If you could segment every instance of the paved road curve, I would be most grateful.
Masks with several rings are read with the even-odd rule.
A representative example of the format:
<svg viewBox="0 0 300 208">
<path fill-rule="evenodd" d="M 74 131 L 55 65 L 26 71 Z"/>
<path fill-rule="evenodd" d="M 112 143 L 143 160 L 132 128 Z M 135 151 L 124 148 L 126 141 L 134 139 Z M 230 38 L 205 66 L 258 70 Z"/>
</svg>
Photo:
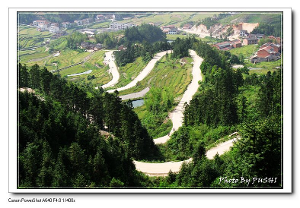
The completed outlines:
<svg viewBox="0 0 300 208">
<path fill-rule="evenodd" d="M 200 66 L 203 60 L 202 58 L 197 55 L 195 51 L 191 50 L 190 49 L 190 54 L 193 59 L 193 65 L 192 74 L 193 78 L 191 83 L 188 85 L 187 89 L 184 93 L 182 98 L 179 103 L 173 111 L 169 115 L 172 121 L 173 125 L 173 127 L 169 134 L 159 138 L 153 140 L 155 144 L 159 144 L 166 143 L 170 138 L 170 136 L 182 126 L 183 119 L 184 105 L 185 103 L 189 104 L 189 103 L 192 99 L 193 95 L 197 92 L 199 85 L 199 81 L 201 81 L 202 77 L 201 73 Z"/>
<path fill-rule="evenodd" d="M 138 82 L 143 80 L 152 70 L 154 67 L 156 62 L 162 58 L 166 53 L 171 53 L 171 50 L 167 51 L 165 51 L 157 53 L 153 58 L 143 70 L 133 81 L 126 85 L 126 86 L 115 89 L 109 90 L 107 92 L 111 93 L 115 91 L 115 90 L 120 91 L 121 91 L 134 87 Z"/>
<path fill-rule="evenodd" d="M 109 71 L 112 75 L 113 77 L 111 81 L 106 84 L 105 84 L 101 86 L 103 89 L 114 86 L 114 85 L 118 83 L 120 77 L 118 69 L 114 61 L 113 51 L 109 51 L 105 53 L 105 57 L 104 62 L 108 64 L 109 64 Z M 95 88 L 98 89 L 98 87 Z"/>
<path fill-rule="evenodd" d="M 142 90 L 139 92 L 128 94 L 122 96 L 118 96 L 123 100 L 134 99 L 144 97 L 145 95 L 150 89 L 151 88 L 147 87 L 146 88 Z"/>
<path fill-rule="evenodd" d="M 133 161 L 135 165 L 137 170 L 142 172 L 147 175 L 152 176 L 167 176 L 170 170 L 175 173 L 178 173 L 183 163 L 188 163 L 192 161 L 192 157 L 190 159 L 182 161 L 176 162 L 155 163 L 149 163 L 145 162 Z M 222 143 L 211 149 L 206 152 L 206 155 L 208 159 L 213 159 L 213 158 L 217 153 L 221 155 L 230 150 L 234 143 L 239 137 L 232 139 Z"/>
</svg>

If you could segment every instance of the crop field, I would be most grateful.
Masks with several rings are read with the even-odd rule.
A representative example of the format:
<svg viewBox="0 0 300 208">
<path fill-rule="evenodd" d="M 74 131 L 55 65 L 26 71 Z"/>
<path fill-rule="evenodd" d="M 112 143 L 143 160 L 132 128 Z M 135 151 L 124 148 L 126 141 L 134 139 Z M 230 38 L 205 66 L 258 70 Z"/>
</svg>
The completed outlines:
<svg viewBox="0 0 300 208">
<path fill-rule="evenodd" d="M 118 84 L 115 85 L 114 88 L 124 86 L 131 82 L 134 78 L 138 76 L 141 71 L 145 68 L 148 63 L 145 63 L 140 56 L 132 63 L 129 63 L 122 67 L 118 67 L 119 72 L 120 74 L 120 78 Z"/>
<path fill-rule="evenodd" d="M 61 76 L 62 76 L 74 82 L 78 83 L 82 82 L 90 85 L 95 87 L 98 86 L 108 83 L 112 78 L 112 77 L 108 72 L 109 66 L 103 64 L 104 57 L 105 51 L 98 51 L 93 53 L 88 61 L 83 64 L 74 66 L 67 69 L 63 70 L 60 72 Z M 88 74 L 84 74 L 75 76 L 66 76 L 69 75 L 76 74 L 88 71 L 88 70 L 92 70 L 92 72 Z"/>
<path fill-rule="evenodd" d="M 158 25 L 159 26 L 174 25 L 178 27 L 183 26 L 181 25 L 187 23 L 190 21 L 199 21 L 207 17 L 211 17 L 216 13 L 204 13 L 206 12 L 201 13 L 197 12 L 198 13 L 190 12 L 174 12 L 164 13 L 154 12 L 153 14 L 147 15 L 141 15 L 141 17 L 135 18 L 134 17 L 134 22 L 139 25 L 144 23 L 146 24 L 150 23 L 154 23 Z M 133 21 L 130 19 L 128 20 L 123 20 L 120 22 L 128 22 Z"/>
<path fill-rule="evenodd" d="M 44 42 L 46 38 L 49 38 L 53 35 L 47 31 L 42 32 L 38 31 L 37 30 L 36 28 L 25 26 L 21 26 L 19 27 L 18 42 L 18 46 L 20 50 L 33 49 L 37 48 L 35 47 L 40 47 L 43 42 Z"/>
<path fill-rule="evenodd" d="M 192 78 L 191 74 L 192 66 L 191 61 L 192 63 L 192 58 L 188 57 L 184 58 L 186 62 L 184 65 L 181 65 L 179 60 L 175 59 L 167 58 L 164 56 L 161 60 L 157 62 L 154 68 L 146 78 L 140 82 L 134 87 L 127 90 L 121 91 L 118 94 L 123 95 L 140 91 L 148 86 L 161 87 L 169 87 L 175 98 L 181 96 L 184 92 L 188 84 L 191 82 Z"/>
<path fill-rule="evenodd" d="M 250 58 L 258 49 L 258 45 L 245 45 L 247 46 L 243 46 L 239 48 L 236 48 L 232 49 L 229 51 L 230 53 L 235 55 L 238 56 L 241 54 L 245 57 L 243 58 Z"/>
<path fill-rule="evenodd" d="M 48 69 L 49 70 L 54 70 L 58 68 L 59 69 L 75 64 L 80 62 L 84 60 L 84 58 L 85 58 L 91 54 L 88 52 L 80 52 L 73 50 L 67 49 L 63 51 L 62 51 L 59 56 L 55 57 L 54 56 L 47 60 L 45 64 L 45 65 Z"/>
</svg>

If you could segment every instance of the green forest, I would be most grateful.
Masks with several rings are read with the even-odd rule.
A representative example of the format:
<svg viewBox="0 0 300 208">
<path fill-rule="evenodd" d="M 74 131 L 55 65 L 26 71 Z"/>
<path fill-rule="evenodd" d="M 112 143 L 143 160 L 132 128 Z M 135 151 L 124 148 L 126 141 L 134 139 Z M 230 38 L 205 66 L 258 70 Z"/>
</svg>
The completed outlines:
<svg viewBox="0 0 300 208">
<path fill-rule="evenodd" d="M 204 79 L 190 103 L 185 105 L 183 126 L 171 136 L 170 140 L 165 145 L 155 145 L 152 137 L 133 110 L 131 101 L 123 103 L 116 91 L 110 95 L 101 88 L 95 89 L 89 86 L 74 84 L 36 64 L 31 67 L 18 63 L 18 104 L 19 108 L 18 127 L 18 151 L 19 169 L 18 188 L 118 188 L 122 187 L 151 188 L 225 188 L 246 187 L 258 188 L 265 187 L 282 188 L 281 160 L 282 134 L 282 90 L 281 86 L 282 74 L 279 69 L 264 75 L 250 74 L 248 68 L 236 69 L 231 68 L 231 63 L 240 63 L 240 59 L 229 52 L 219 51 L 206 43 L 193 37 L 181 39 L 177 38 L 172 44 L 168 43 L 158 27 L 144 25 L 125 30 L 124 43 L 128 49 L 115 52 L 117 66 L 123 66 L 132 62 L 138 57 L 142 57 L 144 62 L 149 62 L 157 51 L 173 50 L 169 58 L 178 59 L 189 56 L 189 49 L 193 50 L 204 59 L 200 67 Z M 135 169 L 133 160 L 158 161 L 183 160 L 193 157 L 192 162 L 183 164 L 179 173 L 170 172 L 167 177 L 150 177 Z M 165 88 L 152 88 L 146 97 L 145 104 L 148 111 L 148 116 L 157 117 L 161 114 L 166 115 L 173 105 L 174 99 L 167 85 Z M 231 150 L 221 156 L 217 155 L 211 160 L 206 157 L 206 151 L 220 139 L 236 131 L 240 137 Z M 79 43 L 87 37 L 77 33 L 67 37 L 67 47 L 76 48 Z M 253 183 L 229 183 L 226 179 L 242 178 L 253 179 Z M 115 40 L 106 33 L 95 37 L 97 42 Z M 154 35 L 149 37 L 147 31 L 152 31 Z M 24 90 L 31 88 L 32 92 Z"/>
</svg>

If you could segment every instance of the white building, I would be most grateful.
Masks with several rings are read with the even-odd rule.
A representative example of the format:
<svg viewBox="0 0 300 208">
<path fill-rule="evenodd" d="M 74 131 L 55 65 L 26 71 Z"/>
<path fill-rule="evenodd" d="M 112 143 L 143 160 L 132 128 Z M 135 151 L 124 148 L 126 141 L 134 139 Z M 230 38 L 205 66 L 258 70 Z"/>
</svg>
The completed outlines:
<svg viewBox="0 0 300 208">
<path fill-rule="evenodd" d="M 59 27 L 57 26 L 53 26 L 55 25 L 51 26 L 50 25 L 49 32 L 51 33 L 55 33 L 59 31 Z"/>
<path fill-rule="evenodd" d="M 123 23 L 113 22 L 111 23 L 109 28 L 115 30 L 124 30 L 128 28 L 136 26 L 135 24 L 131 23 Z"/>
</svg>

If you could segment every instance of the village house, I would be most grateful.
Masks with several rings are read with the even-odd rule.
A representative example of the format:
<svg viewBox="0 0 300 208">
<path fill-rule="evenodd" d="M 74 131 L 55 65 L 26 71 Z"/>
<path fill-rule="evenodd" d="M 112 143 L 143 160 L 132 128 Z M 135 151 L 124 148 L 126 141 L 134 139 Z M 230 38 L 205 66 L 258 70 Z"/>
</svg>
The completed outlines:
<svg viewBox="0 0 300 208">
<path fill-rule="evenodd" d="M 184 29 L 190 29 L 194 26 L 190 24 L 186 24 L 181 28 Z"/>
<path fill-rule="evenodd" d="M 231 45 L 232 43 L 233 48 L 237 48 L 242 47 L 242 44 L 240 40 L 238 39 L 231 41 Z"/>
<path fill-rule="evenodd" d="M 89 24 L 92 23 L 92 20 L 88 18 L 80 20 L 74 20 L 74 23 L 78 25 L 76 26 L 84 26 Z"/>
<path fill-rule="evenodd" d="M 51 23 L 51 26 L 49 28 L 49 32 L 51 33 L 55 33 L 59 31 L 59 24 L 57 23 Z"/>
<path fill-rule="evenodd" d="M 253 57 L 252 56 L 250 60 L 252 63 L 256 63 L 268 61 L 272 61 L 280 59 L 281 54 L 280 52 L 281 50 L 280 45 L 272 43 L 267 43 L 263 45 L 262 45 Z"/>
<path fill-rule="evenodd" d="M 37 26 L 41 25 L 46 25 L 50 24 L 50 22 L 46 20 L 37 20 L 33 21 L 33 26 L 39 27 Z"/>
<path fill-rule="evenodd" d="M 248 31 L 246 30 L 240 30 L 240 32 L 239 36 L 242 37 L 247 37 L 248 35 Z"/>
<path fill-rule="evenodd" d="M 67 34 L 67 32 L 65 31 L 60 30 L 58 31 L 53 35 L 52 36 L 51 38 L 54 39 L 56 39 L 62 36 L 68 35 Z"/>
<path fill-rule="evenodd" d="M 63 28 L 68 28 L 70 26 L 70 22 L 62 22 L 61 25 Z"/>
<path fill-rule="evenodd" d="M 265 37 L 265 35 L 263 34 L 248 34 L 248 35 L 243 41 L 243 45 L 248 45 L 257 44 L 259 40 Z"/>
<path fill-rule="evenodd" d="M 178 29 L 173 25 L 168 25 L 170 26 L 162 26 L 161 29 L 164 33 L 169 34 L 177 34 L 178 33 Z"/>
<path fill-rule="evenodd" d="M 257 44 L 258 42 L 258 38 L 254 36 L 252 37 L 250 37 L 243 39 L 243 45 L 248 45 Z"/>
<path fill-rule="evenodd" d="M 225 50 L 223 51 L 228 50 L 229 50 L 233 48 L 232 44 L 230 43 L 232 42 L 227 41 L 225 42 L 223 42 L 215 44 L 213 46 L 220 50 Z"/>
<path fill-rule="evenodd" d="M 87 19 L 83 19 L 82 22 L 83 25 L 87 25 L 93 22 L 94 21 L 90 18 L 85 18 Z"/>
<path fill-rule="evenodd" d="M 82 35 L 83 34 L 85 34 L 90 38 L 95 36 L 95 34 L 96 30 L 90 29 L 84 29 L 86 30 L 81 30 Z"/>
<path fill-rule="evenodd" d="M 135 24 L 131 23 L 124 23 L 112 22 L 109 27 L 110 29 L 117 30 L 126 30 L 124 29 L 130 28 L 136 26 Z"/>
<path fill-rule="evenodd" d="M 106 19 L 104 15 L 98 14 L 100 15 L 96 15 L 95 22 L 98 22 L 105 21 L 105 19 Z"/>
<path fill-rule="evenodd" d="M 124 45 L 120 45 L 118 48 L 118 50 L 126 50 L 127 49 Z"/>
<path fill-rule="evenodd" d="M 234 40 L 232 41 L 227 41 L 215 44 L 213 46 L 220 50 L 227 51 L 225 50 L 229 50 L 233 48 L 237 48 L 242 46 L 241 41 L 239 40 Z"/>
<path fill-rule="evenodd" d="M 263 34 L 252 34 L 250 35 L 257 37 L 255 38 L 260 39 L 265 38 L 265 35 Z"/>
<path fill-rule="evenodd" d="M 74 23 L 78 25 L 76 26 L 83 26 L 83 24 L 82 20 L 74 20 Z"/>
<path fill-rule="evenodd" d="M 276 40 L 274 41 L 278 44 L 281 44 L 281 38 L 280 37 L 268 36 L 269 39 Z"/>
<path fill-rule="evenodd" d="M 99 43 L 96 44 L 88 42 L 82 42 L 80 46 L 81 49 L 90 50 L 97 51 L 102 49 L 103 47 L 103 45 Z"/>
<path fill-rule="evenodd" d="M 37 27 L 37 30 L 40 31 L 44 31 L 49 29 L 50 23 L 49 21 L 45 20 L 36 20 L 34 21 L 33 22 L 33 26 Z"/>
</svg>

